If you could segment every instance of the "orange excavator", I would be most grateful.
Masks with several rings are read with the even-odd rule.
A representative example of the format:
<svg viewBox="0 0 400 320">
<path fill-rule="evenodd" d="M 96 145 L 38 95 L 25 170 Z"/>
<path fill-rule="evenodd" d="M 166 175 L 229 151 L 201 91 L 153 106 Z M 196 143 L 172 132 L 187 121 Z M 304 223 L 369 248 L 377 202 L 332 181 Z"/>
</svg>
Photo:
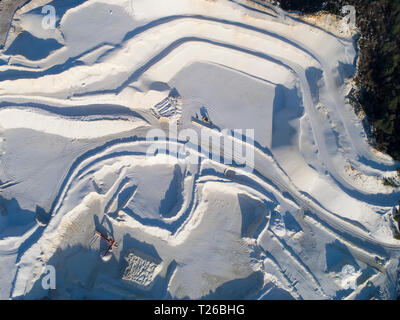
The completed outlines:
<svg viewBox="0 0 400 320">
<path fill-rule="evenodd" d="M 205 123 L 210 123 L 210 122 L 207 116 L 203 116 L 202 119 Z"/>
<path fill-rule="evenodd" d="M 100 237 L 104 240 L 109 244 L 109 246 L 105 252 L 103 256 L 105 257 L 109 252 L 111 252 L 113 247 L 118 247 L 118 243 L 114 240 L 101 233 L 101 232 L 96 230 L 96 235 Z"/>
</svg>

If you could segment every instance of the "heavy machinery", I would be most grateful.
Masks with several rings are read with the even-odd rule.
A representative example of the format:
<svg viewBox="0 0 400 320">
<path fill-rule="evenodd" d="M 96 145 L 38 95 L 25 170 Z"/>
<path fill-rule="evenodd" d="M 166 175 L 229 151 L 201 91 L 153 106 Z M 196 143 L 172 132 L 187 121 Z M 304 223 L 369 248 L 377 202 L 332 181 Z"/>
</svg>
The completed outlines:
<svg viewBox="0 0 400 320">
<path fill-rule="evenodd" d="M 95 234 L 96 238 L 98 238 L 102 239 L 107 242 L 108 246 L 109 245 L 102 255 L 102 259 L 105 260 L 103 259 L 109 260 L 106 258 L 111 258 L 111 255 L 108 254 L 111 252 L 113 247 L 118 247 L 118 243 L 114 240 L 113 239 L 108 237 L 99 231 L 97 230 L 96 229 Z"/>
</svg>

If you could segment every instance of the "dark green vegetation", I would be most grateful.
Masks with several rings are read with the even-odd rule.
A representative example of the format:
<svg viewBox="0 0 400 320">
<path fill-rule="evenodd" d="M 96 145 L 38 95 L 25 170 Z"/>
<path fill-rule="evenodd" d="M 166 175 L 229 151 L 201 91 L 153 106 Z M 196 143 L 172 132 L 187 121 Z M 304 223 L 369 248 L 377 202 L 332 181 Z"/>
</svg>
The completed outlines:
<svg viewBox="0 0 400 320">
<path fill-rule="evenodd" d="M 345 5 L 354 5 L 357 15 L 357 25 L 361 33 L 359 44 L 360 50 L 359 71 L 355 79 L 358 90 L 351 95 L 350 99 L 355 108 L 362 108 L 367 115 L 370 123 L 373 127 L 373 132 L 376 142 L 376 146 L 379 150 L 387 153 L 396 159 L 400 161 L 400 76 L 399 72 L 400 64 L 400 0 L 280 0 L 281 7 L 286 10 L 298 10 L 304 13 L 313 13 L 323 10 L 340 15 L 341 8 Z"/>
<path fill-rule="evenodd" d="M 341 11 L 337 9 L 340 8 L 340 4 L 336 4 L 341 1 L 337 1 L 307 0 L 280 0 L 281 7 L 286 10 L 291 10 L 300 11 L 305 14 L 318 12 L 323 10 L 338 14 Z"/>
<path fill-rule="evenodd" d="M 383 178 L 383 183 L 385 186 L 389 186 L 394 188 L 398 187 L 398 184 L 394 178 L 385 178 L 387 177 Z"/>
</svg>

